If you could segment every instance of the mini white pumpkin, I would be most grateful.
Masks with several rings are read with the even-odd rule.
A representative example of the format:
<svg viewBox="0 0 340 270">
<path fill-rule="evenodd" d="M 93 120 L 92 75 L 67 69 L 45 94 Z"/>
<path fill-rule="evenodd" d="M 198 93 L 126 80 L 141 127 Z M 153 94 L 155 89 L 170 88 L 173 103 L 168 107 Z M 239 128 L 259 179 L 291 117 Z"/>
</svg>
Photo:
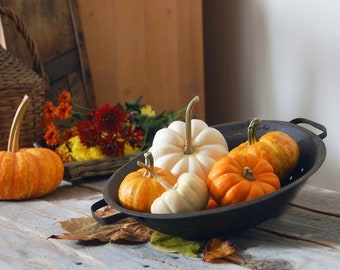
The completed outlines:
<svg viewBox="0 0 340 270">
<path fill-rule="evenodd" d="M 196 211 L 201 210 L 205 207 L 208 201 L 209 197 L 209 192 L 206 183 L 195 174 L 191 173 L 183 173 L 178 179 L 176 184 L 172 188 L 171 186 L 165 187 L 166 191 L 162 193 L 160 197 L 156 198 L 153 202 L 151 206 L 151 213 L 158 214 L 181 213 Z"/>
<path fill-rule="evenodd" d="M 169 126 L 158 131 L 155 135 L 150 151 L 154 158 L 156 166 L 170 171 L 178 177 L 185 172 L 195 173 L 200 178 L 205 181 L 209 172 L 212 167 L 219 159 L 228 154 L 229 151 L 227 142 L 222 134 L 216 129 L 207 125 L 204 121 L 197 119 L 191 119 L 192 113 L 193 105 L 199 101 L 199 97 L 197 96 L 191 100 L 186 109 L 185 122 L 181 121 L 174 121 Z"/>
</svg>

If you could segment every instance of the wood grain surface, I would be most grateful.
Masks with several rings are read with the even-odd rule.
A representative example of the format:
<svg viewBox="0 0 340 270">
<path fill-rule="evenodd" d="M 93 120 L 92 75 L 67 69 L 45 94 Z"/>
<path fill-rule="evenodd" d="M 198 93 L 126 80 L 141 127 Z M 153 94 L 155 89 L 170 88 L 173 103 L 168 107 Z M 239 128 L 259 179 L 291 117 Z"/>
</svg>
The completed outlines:
<svg viewBox="0 0 340 270">
<path fill-rule="evenodd" d="M 9 269 L 134 269 L 207 269 L 263 269 L 336 269 L 340 263 L 340 214 L 339 193 L 306 185 L 283 213 L 255 227 L 245 230 L 238 234 L 226 237 L 235 243 L 237 254 L 242 264 L 236 264 L 221 260 L 214 263 L 204 262 L 199 258 L 193 258 L 180 255 L 161 252 L 154 249 L 149 243 L 132 245 L 116 244 L 95 244 L 64 240 L 48 239 L 50 235 L 65 233 L 58 222 L 77 217 L 85 217 L 90 215 L 90 207 L 93 203 L 102 198 L 102 190 L 107 180 L 103 180 L 74 185 L 65 182 L 53 193 L 43 198 L 19 202 L 0 202 L 0 266 Z M 317 202 L 318 207 L 314 208 L 313 202 Z"/>
<path fill-rule="evenodd" d="M 105 103 L 122 102 L 136 99 L 143 95 L 143 102 L 150 104 L 159 112 L 166 110 L 177 110 L 184 107 L 195 95 L 199 95 L 201 100 L 195 108 L 195 113 L 201 115 L 203 119 L 205 115 L 203 49 L 202 9 L 201 1 L 180 0 L 166 1 L 151 0 L 145 1 L 128 0 L 124 1 L 110 0 L 104 0 L 100 2 L 88 0 L 78 1 L 80 18 L 81 18 L 98 106 Z"/>
</svg>

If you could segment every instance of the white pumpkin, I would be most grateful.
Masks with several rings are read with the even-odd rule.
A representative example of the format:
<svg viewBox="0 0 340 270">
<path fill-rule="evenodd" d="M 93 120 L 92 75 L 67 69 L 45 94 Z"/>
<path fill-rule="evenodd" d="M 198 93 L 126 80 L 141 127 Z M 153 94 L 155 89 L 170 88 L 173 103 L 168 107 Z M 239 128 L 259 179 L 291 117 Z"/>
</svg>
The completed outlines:
<svg viewBox="0 0 340 270">
<path fill-rule="evenodd" d="M 197 119 L 191 119 L 193 105 L 200 100 L 197 96 L 188 104 L 186 112 L 185 121 L 174 121 L 169 126 L 158 131 L 155 135 L 150 151 L 154 158 L 156 166 L 170 171 L 178 177 L 185 172 L 194 173 L 199 177 L 205 181 L 210 170 L 217 160 L 228 154 L 229 151 L 227 142 L 222 134 L 216 129 L 207 125 L 204 121 Z"/>
<path fill-rule="evenodd" d="M 151 213 L 158 214 L 181 213 L 196 211 L 201 210 L 205 207 L 208 201 L 209 197 L 209 193 L 208 188 L 205 182 L 195 174 L 191 173 L 183 173 L 178 179 L 176 184 L 172 187 L 168 187 L 166 191 L 162 193 L 159 197 L 154 200 L 151 206 Z"/>
</svg>

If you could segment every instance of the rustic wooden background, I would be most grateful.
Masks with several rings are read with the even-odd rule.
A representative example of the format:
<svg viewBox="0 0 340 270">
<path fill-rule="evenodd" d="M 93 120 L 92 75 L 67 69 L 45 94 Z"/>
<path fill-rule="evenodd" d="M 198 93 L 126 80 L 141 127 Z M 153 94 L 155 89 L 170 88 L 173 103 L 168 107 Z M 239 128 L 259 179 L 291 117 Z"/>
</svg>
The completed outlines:
<svg viewBox="0 0 340 270">
<path fill-rule="evenodd" d="M 47 74 L 50 80 L 50 88 L 47 93 L 46 98 L 54 100 L 62 89 L 70 90 L 76 102 L 93 107 L 108 103 L 122 102 L 143 96 L 143 103 L 149 103 L 158 111 L 177 109 L 184 107 L 194 95 L 200 95 L 200 101 L 193 112 L 205 118 L 202 11 L 201 1 L 179 0 L 165 1 L 151 0 L 147 1 L 131 0 L 104 0 L 100 1 L 84 0 L 37 0 L 33 1 L 17 0 L 0 0 L 0 5 L 10 7 L 17 13 L 27 26 L 31 35 L 35 39 Z M 30 57 L 15 30 L 7 20 L 3 19 L 3 24 L 8 50 L 18 57 L 30 64 Z"/>
<path fill-rule="evenodd" d="M 92 87 L 91 75 L 87 61 L 86 48 L 82 38 L 82 31 L 77 9 L 78 9 L 77 2 L 64 0 L 56 1 L 37 0 L 33 1 L 15 0 L 0 0 L 0 5 L 10 8 L 17 13 L 28 29 L 30 35 L 36 42 L 45 70 L 50 82 L 50 87 L 46 94 L 46 99 L 51 100 L 55 100 L 60 91 L 64 89 L 70 90 L 76 102 L 92 107 L 95 105 L 94 91 Z M 32 64 L 32 60 L 20 34 L 15 30 L 13 21 L 12 21 L 3 16 L 2 21 L 8 51 L 29 66 Z"/>
<path fill-rule="evenodd" d="M 201 1 L 181 0 L 164 1 L 152 0 L 145 1 L 127 0 L 123 1 L 115 0 L 102 0 L 99 5 L 97 1 L 86 0 L 78 1 L 80 16 L 83 26 L 89 61 L 91 68 L 97 103 L 102 104 L 108 101 L 125 100 L 134 99 L 141 95 L 144 97 L 143 101 L 152 104 L 158 112 L 167 109 L 178 109 L 183 107 L 196 95 L 200 96 L 201 102 L 196 106 L 198 112 L 204 117 L 205 110 L 204 91 L 202 9 Z"/>
</svg>

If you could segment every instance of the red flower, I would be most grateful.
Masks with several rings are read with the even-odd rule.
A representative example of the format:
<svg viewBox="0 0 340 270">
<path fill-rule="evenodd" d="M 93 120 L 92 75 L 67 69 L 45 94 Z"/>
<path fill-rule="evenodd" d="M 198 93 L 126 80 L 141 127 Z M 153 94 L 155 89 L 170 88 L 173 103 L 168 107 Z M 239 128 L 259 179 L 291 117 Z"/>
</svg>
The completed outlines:
<svg viewBox="0 0 340 270">
<path fill-rule="evenodd" d="M 94 123 L 98 126 L 99 130 L 108 132 L 111 131 L 115 131 L 119 130 L 123 122 L 127 121 L 127 113 L 122 109 L 119 106 L 115 105 L 112 107 L 108 104 L 107 104 L 97 109 L 96 108 L 95 114 L 93 120 Z"/>
<path fill-rule="evenodd" d="M 100 146 L 100 148 L 103 154 L 109 157 L 118 156 L 124 156 L 125 152 L 124 153 L 125 147 L 125 140 L 113 134 L 108 134 L 105 136 L 103 136 L 99 144 Z"/>
<path fill-rule="evenodd" d="M 131 124 L 127 129 L 124 137 L 126 141 L 128 141 L 130 145 L 134 148 L 139 148 L 143 145 L 144 137 L 145 133 L 143 129 L 139 128 L 134 128 Z"/>
<path fill-rule="evenodd" d="M 79 122 L 77 124 L 77 128 L 79 137 L 82 143 L 88 147 L 91 147 L 97 145 L 101 139 L 101 135 L 98 131 L 96 127 L 91 120 L 87 120 L 89 121 L 85 121 Z"/>
</svg>

